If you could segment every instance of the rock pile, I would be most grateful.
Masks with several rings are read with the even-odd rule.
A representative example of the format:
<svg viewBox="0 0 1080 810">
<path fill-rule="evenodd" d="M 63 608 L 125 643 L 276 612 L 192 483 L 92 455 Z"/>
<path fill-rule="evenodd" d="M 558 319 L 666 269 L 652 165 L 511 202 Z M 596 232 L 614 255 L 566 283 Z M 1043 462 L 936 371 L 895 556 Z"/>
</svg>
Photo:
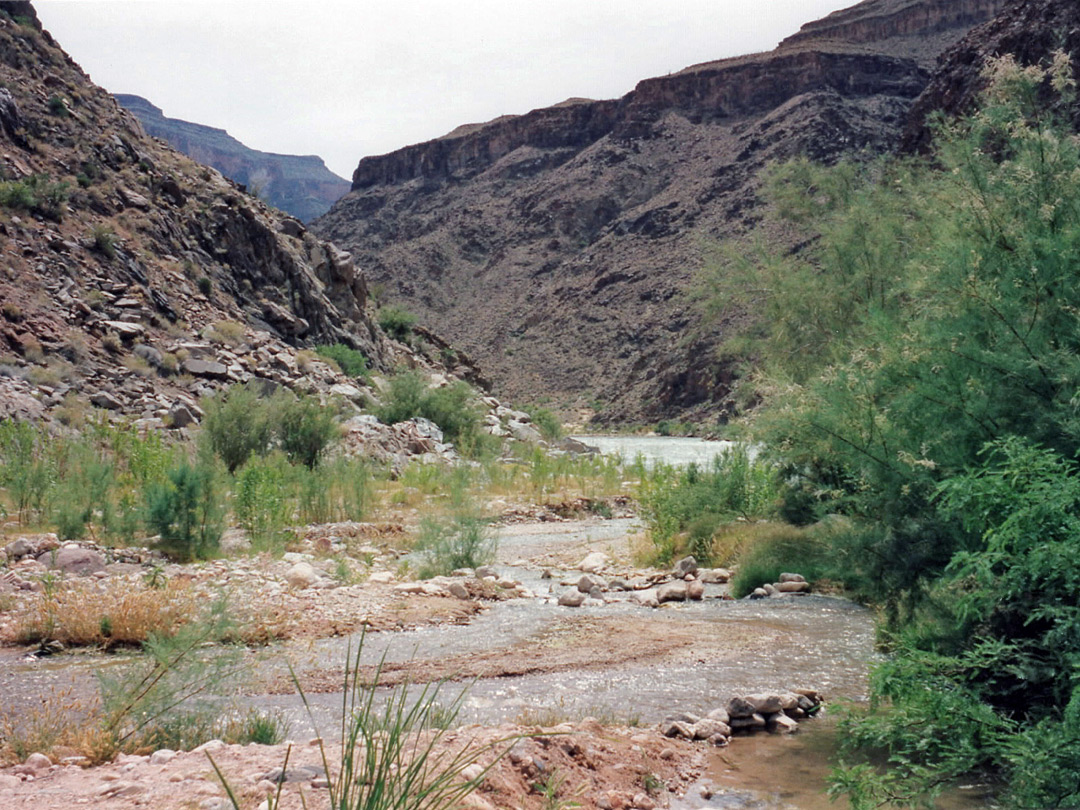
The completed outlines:
<svg viewBox="0 0 1080 810">
<path fill-rule="evenodd" d="M 733 697 L 725 708 L 716 708 L 701 716 L 690 713 L 677 713 L 670 715 L 661 722 L 659 729 L 665 736 L 690 740 L 704 740 L 719 746 L 726 745 L 734 734 L 741 732 L 750 733 L 761 731 L 779 734 L 789 734 L 798 731 L 798 721 L 817 715 L 824 702 L 821 693 L 813 689 L 796 689 L 789 692 L 777 693 L 764 693 Z"/>
<path fill-rule="evenodd" d="M 758 599 L 769 597 L 780 597 L 790 595 L 804 595 L 810 593 L 811 587 L 803 575 L 796 573 L 781 573 L 778 582 L 771 584 L 767 583 L 753 591 L 747 598 Z"/>
<path fill-rule="evenodd" d="M 693 555 L 681 559 L 671 572 L 625 578 L 616 576 L 606 580 L 601 574 L 610 564 L 610 559 L 602 552 L 596 551 L 586 556 L 576 567 L 585 574 L 576 580 L 563 580 L 562 585 L 572 588 L 559 595 L 557 604 L 567 607 L 580 607 L 586 605 L 628 600 L 642 606 L 655 608 L 669 602 L 702 601 L 705 597 L 707 584 L 717 585 L 726 583 L 731 575 L 726 569 L 699 569 Z M 726 590 L 716 594 L 718 598 L 727 598 Z"/>
</svg>

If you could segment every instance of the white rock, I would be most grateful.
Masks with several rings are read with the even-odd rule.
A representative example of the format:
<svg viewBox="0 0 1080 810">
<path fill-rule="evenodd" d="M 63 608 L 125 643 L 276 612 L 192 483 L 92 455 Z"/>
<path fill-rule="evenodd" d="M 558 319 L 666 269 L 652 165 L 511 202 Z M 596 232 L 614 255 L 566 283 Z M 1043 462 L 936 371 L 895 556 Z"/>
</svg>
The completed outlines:
<svg viewBox="0 0 1080 810">
<path fill-rule="evenodd" d="M 24 764 L 29 769 L 36 773 L 48 771 L 52 766 L 52 762 L 49 757 L 41 753 L 32 753 L 26 760 Z"/>
<path fill-rule="evenodd" d="M 177 755 L 175 751 L 168 749 L 160 749 L 150 754 L 149 763 L 152 765 L 163 765 L 168 763 L 175 759 Z"/>
<path fill-rule="evenodd" d="M 285 576 L 286 580 L 290 586 L 301 589 L 311 587 L 315 585 L 320 577 L 310 563 L 304 562 L 298 562 L 289 569 Z"/>
<path fill-rule="evenodd" d="M 597 573 L 605 567 L 610 561 L 609 557 L 603 552 L 595 551 L 590 553 L 578 564 L 577 568 L 586 573 Z"/>
</svg>

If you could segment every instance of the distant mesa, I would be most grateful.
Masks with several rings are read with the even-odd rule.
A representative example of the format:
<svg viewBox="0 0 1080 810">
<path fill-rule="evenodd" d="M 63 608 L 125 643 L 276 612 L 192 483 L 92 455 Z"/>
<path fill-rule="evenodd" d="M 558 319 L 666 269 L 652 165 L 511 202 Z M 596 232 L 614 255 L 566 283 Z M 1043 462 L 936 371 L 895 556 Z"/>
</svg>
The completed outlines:
<svg viewBox="0 0 1080 810">
<path fill-rule="evenodd" d="M 147 134 L 163 139 L 173 147 L 197 161 L 216 169 L 229 178 L 246 186 L 268 203 L 306 223 L 323 214 L 350 189 L 350 182 L 328 170 L 321 157 L 285 155 L 264 152 L 249 148 L 224 130 L 165 116 L 160 108 L 140 96 L 127 94 L 115 94 L 116 99 L 140 121 Z"/>
</svg>

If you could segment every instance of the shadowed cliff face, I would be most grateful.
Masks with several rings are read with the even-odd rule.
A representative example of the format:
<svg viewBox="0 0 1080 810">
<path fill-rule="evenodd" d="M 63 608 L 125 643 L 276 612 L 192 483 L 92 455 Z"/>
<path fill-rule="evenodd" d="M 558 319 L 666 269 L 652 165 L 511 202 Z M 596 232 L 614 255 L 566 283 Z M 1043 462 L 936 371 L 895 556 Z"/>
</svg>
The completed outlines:
<svg viewBox="0 0 1080 810">
<path fill-rule="evenodd" d="M 320 157 L 284 155 L 263 152 L 249 148 L 223 130 L 164 116 L 162 110 L 140 96 L 117 94 L 116 99 L 137 118 L 149 135 L 163 139 L 176 149 L 197 161 L 215 168 L 227 177 L 255 192 L 269 204 L 306 222 L 326 212 L 332 204 L 349 190 L 349 183 L 329 170 Z"/>
<path fill-rule="evenodd" d="M 990 59 L 1011 53 L 1023 65 L 1048 64 L 1054 53 L 1060 51 L 1071 55 L 1074 75 L 1080 75 L 1080 3 L 1075 0 L 1015 0 L 993 20 L 973 30 L 947 55 L 927 88 L 914 105 L 902 146 L 905 151 L 926 150 L 932 138 L 928 122 L 929 114 L 939 110 L 953 116 L 970 112 L 986 85 L 984 70 Z M 1076 103 L 1068 113 L 1080 132 L 1080 103 Z"/>
<path fill-rule="evenodd" d="M 1001 4 L 999 0 L 873 0 L 815 30 L 809 26 L 774 52 L 697 65 L 671 75 L 643 81 L 623 99 L 605 101 L 571 100 L 557 106 L 461 128 L 440 139 L 360 161 L 351 191 L 311 228 L 348 248 L 390 300 L 400 301 L 473 353 L 499 390 L 522 401 L 551 394 L 563 407 L 597 407 L 608 420 L 645 421 L 674 416 L 711 419 L 724 414 L 733 372 L 715 359 L 716 330 L 699 330 L 691 283 L 708 243 L 750 233 L 782 243 L 786 236 L 760 231 L 759 173 L 769 162 L 803 154 L 826 162 L 853 153 L 880 153 L 894 148 L 911 105 L 927 83 L 925 40 L 930 37 L 937 52 Z"/>
</svg>

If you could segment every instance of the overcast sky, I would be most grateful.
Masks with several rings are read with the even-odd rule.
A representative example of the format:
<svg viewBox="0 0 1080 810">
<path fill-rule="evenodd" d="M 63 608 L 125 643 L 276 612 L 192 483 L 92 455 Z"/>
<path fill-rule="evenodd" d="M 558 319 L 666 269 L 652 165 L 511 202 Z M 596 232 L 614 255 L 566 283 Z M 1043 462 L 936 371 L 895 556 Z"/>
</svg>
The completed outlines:
<svg viewBox="0 0 1080 810">
<path fill-rule="evenodd" d="M 111 91 L 141 94 L 170 116 L 222 128 L 251 147 L 265 151 L 321 155 L 332 170 L 349 179 L 359 158 L 438 137 L 458 126 L 550 105 L 570 97 L 613 98 L 627 93 L 640 80 L 713 59 L 770 49 L 804 23 L 851 4 L 852 0 L 418 0 L 38 0 L 35 4 L 44 25 L 96 83 Z"/>
</svg>

